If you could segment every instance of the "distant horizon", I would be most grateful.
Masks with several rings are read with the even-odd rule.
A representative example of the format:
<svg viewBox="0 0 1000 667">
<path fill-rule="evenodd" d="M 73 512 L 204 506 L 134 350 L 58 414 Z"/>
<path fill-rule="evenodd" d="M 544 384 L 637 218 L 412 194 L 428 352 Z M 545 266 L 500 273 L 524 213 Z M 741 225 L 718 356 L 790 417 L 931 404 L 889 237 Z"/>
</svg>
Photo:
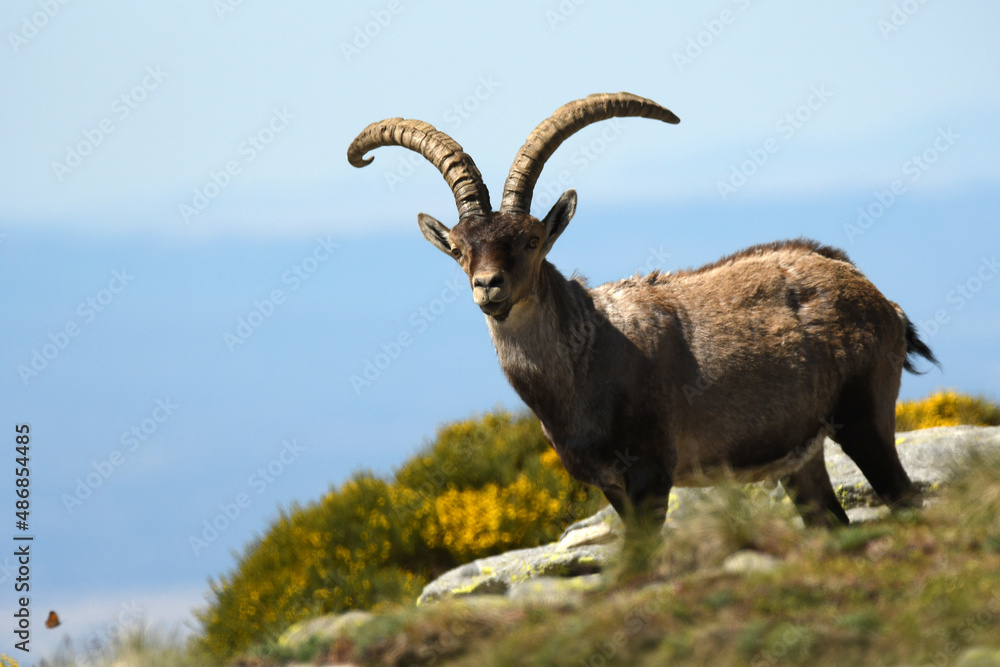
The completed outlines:
<svg viewBox="0 0 1000 667">
<path fill-rule="evenodd" d="M 204 499 L 202 516 L 178 523 L 165 514 L 153 523 L 169 529 L 160 551 L 186 553 L 189 565 L 159 571 L 202 571 L 200 578 L 222 576 L 236 564 L 227 551 L 241 548 L 277 516 L 277 507 L 313 502 L 361 467 L 386 477 L 444 424 L 495 408 L 525 410 L 502 376 L 481 314 L 472 302 L 466 280 L 452 262 L 428 245 L 414 225 L 410 230 L 364 238 L 302 236 L 282 239 L 208 239 L 192 245 L 150 243 L 147 232 L 113 238 L 82 232 L 31 231 L 11 226 L 0 252 L 11 251 L 2 269 L 4 283 L 14 288 L 6 304 L 27 316 L 8 331 L 21 344 L 4 346 L 9 414 L 27 415 L 50 443 L 92 443 L 52 459 L 55 450 L 40 456 L 39 492 L 49 496 L 38 510 L 67 536 L 50 543 L 50 555 L 40 555 L 50 584 L 63 588 L 82 575 L 75 597 L 51 603 L 64 619 L 116 617 L 123 603 L 168 626 L 187 604 L 203 604 L 208 585 L 188 583 L 188 593 L 177 593 L 182 579 L 160 575 L 137 589 L 135 582 L 108 600 L 108 583 L 129 576 L 119 567 L 103 576 L 87 565 L 88 575 L 55 556 L 80 549 L 100 553 L 101 533 L 71 529 L 78 521 L 132 522 L 129 499 L 174 455 L 225 469 L 225 460 L 200 446 L 206 435 L 237 456 L 243 473 Z M 866 195 L 862 190 L 833 207 L 825 198 L 794 213 L 781 201 L 742 207 L 718 219 L 717 205 L 661 207 L 688 219 L 682 227 L 730 229 L 729 238 L 688 239 L 634 207 L 610 243 L 592 244 L 593 232 L 615 207 L 583 206 L 553 252 L 553 261 L 566 275 L 579 268 L 595 284 L 654 269 L 670 270 L 707 263 L 755 242 L 805 235 L 843 248 L 882 291 L 903 305 L 943 363 L 944 371 L 931 367 L 925 376 L 904 375 L 901 399 L 919 398 L 942 386 L 995 397 L 998 360 L 991 348 L 993 324 L 977 336 L 975 323 L 998 297 L 988 281 L 963 287 L 983 269 L 983 248 L 972 248 L 931 270 L 910 275 L 899 272 L 938 210 L 962 211 L 960 204 L 938 196 L 906 198 L 848 245 L 843 214 Z M 156 363 L 166 322 L 186 311 L 197 321 L 198 338 L 180 337 L 190 362 Z M 26 387 L 17 370 L 73 321 L 81 329 Z M 295 458 L 260 494 L 249 479 L 279 456 L 286 440 L 295 440 L 311 464 L 303 469 Z M 195 551 L 204 524 L 242 492 L 253 502 L 227 529 Z M 356 393 L 351 379 L 404 332 L 411 340 L 369 386 Z M 274 289 L 284 289 L 285 299 L 237 346 L 225 341 Z M 375 302 L 352 291 L 348 276 L 362 275 L 374 258 L 397 269 L 378 273 Z M 284 279 L 322 244 L 337 244 L 295 292 Z M 72 397 L 87 381 L 110 373 L 126 380 L 125 393 Z M 269 406 L 243 427 L 205 434 L 200 424 L 243 422 L 232 410 L 242 403 Z M 94 318 L 81 316 L 80 305 L 99 297 L 123 271 L 127 283 Z M 447 358 L 458 381 L 439 386 L 433 394 L 412 392 Z M 244 389 L 186 388 L 186 378 L 236 375 Z M 337 321 L 337 309 L 368 314 L 374 327 L 367 333 Z M 154 499 L 173 487 L 170 469 L 189 483 L 205 475 L 172 465 L 164 470 L 166 487 L 149 486 Z M 78 496 L 79 483 L 103 469 L 112 473 L 76 505 L 64 499 Z M 904 220 L 911 230 L 887 256 L 881 239 Z M 303 365 L 288 355 L 293 348 L 318 361 L 338 348 L 342 362 Z M 109 400 L 120 405 L 121 418 L 87 419 Z M 117 330 L 115 338 L 136 348 L 120 359 L 122 348 L 94 345 Z M 985 226 L 997 194 L 983 189 L 979 209 Z M 253 387 L 284 386 L 290 381 L 301 387 L 285 397 Z M 778 211 L 786 213 L 780 224 L 733 226 L 735 220 L 774 220 Z M 291 429 L 265 415 L 275 409 L 299 424 Z M 153 379 L 136 392 L 132 368 Z M 210 396 L 231 397 L 228 418 Z M 84 411 L 65 424 L 65 406 L 75 404 Z M 433 306 L 444 290 L 456 292 L 452 303 Z M 412 318 L 443 309 L 418 328 Z M 959 303 L 954 299 L 971 286 L 980 288 Z M 133 452 L 135 428 L 147 438 Z M 414 277 L 406 286 L 398 284 L 397 274 Z M 49 395 L 45 409 L 31 397 Z M 340 330 L 332 347 L 322 341 Z M 385 419 L 402 410 L 408 417 Z M 965 224 L 979 224 L 969 212 Z"/>
<path fill-rule="evenodd" d="M 504 377 L 464 273 L 421 237 L 415 218 L 421 211 L 454 225 L 455 201 L 440 174 L 415 152 L 381 147 L 365 170 L 347 164 L 346 147 L 368 123 L 397 116 L 425 120 L 454 138 L 474 158 L 497 203 L 510 162 L 532 129 L 563 103 L 597 92 L 626 91 L 653 99 L 681 117 L 678 126 L 635 117 L 603 122 L 575 134 L 551 156 L 538 182 L 531 212 L 540 216 L 565 189 L 578 190 L 578 212 L 549 257 L 564 276 L 579 272 L 594 285 L 635 274 L 700 266 L 757 243 L 804 236 L 844 250 L 885 296 L 901 305 L 943 364 L 923 375 L 904 374 L 900 398 L 919 398 L 941 386 L 996 398 L 1000 382 L 998 263 L 1000 60 L 996 3 L 846 6 L 771 5 L 729 0 L 710 6 L 562 4 L 464 5 L 435 0 L 418 11 L 403 0 L 374 0 L 351 8 L 312 0 L 296 7 L 235 3 L 114 6 L 14 0 L 1 11 L 0 83 L 17 94 L 0 98 L 0 285 L 0 311 L 8 316 L 0 337 L 0 405 L 8 424 L 30 423 L 35 436 L 31 465 L 33 657 L 115 627 L 122 615 L 168 626 L 190 618 L 190 610 L 282 508 L 313 501 L 360 468 L 386 474 L 430 439 L 439 425 L 494 408 L 524 409 Z M 14 610 L 10 555 L 0 562 L 0 613 Z M 63 620 L 54 631 L 41 626 L 50 608 Z M 442 47 L 474 29 L 459 51 Z M 0 634 L 0 649 L 13 656 L 9 634 Z M 203 534 L 222 513 L 216 535 Z"/>
</svg>

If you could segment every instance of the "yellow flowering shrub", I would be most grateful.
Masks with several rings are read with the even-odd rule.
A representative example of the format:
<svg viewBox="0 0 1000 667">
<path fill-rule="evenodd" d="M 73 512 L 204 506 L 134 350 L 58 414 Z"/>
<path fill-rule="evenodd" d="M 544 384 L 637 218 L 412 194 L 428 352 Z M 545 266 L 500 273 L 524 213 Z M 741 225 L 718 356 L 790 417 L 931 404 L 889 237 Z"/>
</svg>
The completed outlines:
<svg viewBox="0 0 1000 667">
<path fill-rule="evenodd" d="M 971 396 L 952 390 L 940 390 L 922 399 L 910 401 L 901 401 L 896 408 L 896 431 L 905 431 L 942 426 L 970 425 L 983 426 L 1000 425 L 1000 405 L 980 396 Z"/>
<path fill-rule="evenodd" d="M 459 560 L 475 558 L 482 554 L 508 550 L 531 540 L 527 538 L 560 516 L 563 503 L 546 489 L 537 487 L 526 476 L 521 476 L 513 484 L 506 487 L 490 484 L 478 489 L 465 490 L 449 489 L 435 499 L 433 519 L 425 524 L 422 535 L 428 547 L 442 546 Z"/>
<path fill-rule="evenodd" d="M 213 582 L 209 607 L 198 614 L 205 628 L 201 641 L 206 649 L 223 660 L 307 617 L 351 609 L 371 609 L 414 600 L 429 579 L 470 560 L 516 548 L 534 546 L 555 539 L 568 523 L 591 514 L 603 505 L 603 495 L 570 479 L 532 416 L 497 411 L 441 427 L 435 439 L 399 468 L 390 480 L 359 472 L 315 503 L 281 512 L 263 536 L 247 546 L 234 571 Z"/>
</svg>

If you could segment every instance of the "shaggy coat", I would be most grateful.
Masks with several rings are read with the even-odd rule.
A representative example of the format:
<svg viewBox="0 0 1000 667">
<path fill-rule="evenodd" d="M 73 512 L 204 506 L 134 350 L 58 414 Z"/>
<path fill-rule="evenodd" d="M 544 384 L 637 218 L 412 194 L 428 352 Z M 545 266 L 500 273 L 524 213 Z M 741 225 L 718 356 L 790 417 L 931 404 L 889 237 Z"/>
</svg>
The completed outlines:
<svg viewBox="0 0 1000 667">
<path fill-rule="evenodd" d="M 703 485 L 727 470 L 746 480 L 783 478 L 810 520 L 823 521 L 825 512 L 846 523 L 823 463 L 823 437 L 829 435 L 841 444 L 889 504 L 906 503 L 914 491 L 896 455 L 894 443 L 895 402 L 907 349 L 906 322 L 900 310 L 874 287 L 842 252 L 805 240 L 754 246 L 697 270 L 632 278 L 588 290 L 581 280 L 567 280 L 545 260 L 529 298 L 502 320 L 486 318 L 501 365 L 513 387 L 538 417 L 571 476 L 600 487 L 619 513 L 628 513 L 629 505 L 646 507 L 660 519 L 671 486 Z"/>
<path fill-rule="evenodd" d="M 841 251 L 801 239 L 751 247 L 700 269 L 669 274 L 654 273 L 588 289 L 582 280 L 564 278 L 545 258 L 575 212 L 576 192 L 567 190 L 542 221 L 529 214 L 532 192 L 545 161 L 562 141 L 586 125 L 613 117 L 640 116 L 676 125 L 680 119 L 656 102 L 627 93 L 592 95 L 562 106 L 531 133 L 512 163 L 499 212 L 491 211 L 488 191 L 471 157 L 450 137 L 422 121 L 393 118 L 369 124 L 348 148 L 348 161 L 361 168 L 372 161 L 364 153 L 379 146 L 399 145 L 421 153 L 437 167 L 453 190 L 460 221 L 451 229 L 424 213 L 417 219 L 424 238 L 459 262 L 469 278 L 474 300 L 484 313 L 503 371 L 518 394 L 539 418 L 545 433 L 572 477 L 599 487 L 632 528 L 655 529 L 662 524 L 671 487 L 705 484 L 725 473 L 747 480 L 780 478 L 810 523 L 848 522 L 827 475 L 823 455 L 824 436 L 831 436 L 856 463 L 883 500 L 892 507 L 914 503 L 916 492 L 900 463 L 894 445 L 895 405 L 902 369 L 913 370 L 907 354 L 935 360 L 899 307 L 884 297 Z"/>
</svg>

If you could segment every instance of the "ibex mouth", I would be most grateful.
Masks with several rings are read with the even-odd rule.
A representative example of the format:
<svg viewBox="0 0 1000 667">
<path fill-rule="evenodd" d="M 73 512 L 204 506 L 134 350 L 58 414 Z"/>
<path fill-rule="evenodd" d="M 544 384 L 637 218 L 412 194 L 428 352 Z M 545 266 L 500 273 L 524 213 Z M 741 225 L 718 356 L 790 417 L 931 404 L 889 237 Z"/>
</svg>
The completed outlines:
<svg viewBox="0 0 1000 667">
<path fill-rule="evenodd" d="M 506 299 L 502 301 L 489 301 L 480 305 L 482 312 L 502 322 L 509 314 L 512 306 L 510 299 Z"/>
</svg>

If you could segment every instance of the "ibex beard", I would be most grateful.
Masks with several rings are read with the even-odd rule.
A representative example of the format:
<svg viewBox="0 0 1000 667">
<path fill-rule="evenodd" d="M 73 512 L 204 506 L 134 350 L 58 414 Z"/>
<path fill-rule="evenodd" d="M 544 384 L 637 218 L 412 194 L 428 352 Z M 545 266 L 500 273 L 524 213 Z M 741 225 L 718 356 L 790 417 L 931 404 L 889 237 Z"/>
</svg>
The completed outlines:
<svg viewBox="0 0 1000 667">
<path fill-rule="evenodd" d="M 895 407 L 903 368 L 913 372 L 912 355 L 938 363 L 902 310 L 874 287 L 842 251 L 802 239 L 753 246 L 696 270 L 649 274 L 590 288 L 580 279 L 567 279 L 545 258 L 575 213 L 577 193 L 567 190 L 541 221 L 529 214 L 532 191 L 546 160 L 569 135 L 594 122 L 620 116 L 640 116 L 670 123 L 680 122 L 673 113 L 650 100 L 626 93 L 592 95 L 565 105 L 536 127 L 516 156 L 507 178 L 499 211 L 492 210 L 487 189 L 471 157 L 452 139 L 425 122 L 395 118 L 371 124 L 349 146 L 348 161 L 359 167 L 370 163 L 362 157 L 378 146 L 396 145 L 420 152 L 440 170 L 454 193 L 460 217 L 453 229 L 422 213 L 417 219 L 424 238 L 459 262 L 469 279 L 475 302 L 483 312 L 503 371 L 514 389 L 539 418 L 546 436 L 572 477 L 600 488 L 630 529 L 645 533 L 662 527 L 672 486 L 699 486 L 720 475 L 733 474 L 740 480 L 780 479 L 808 524 L 849 523 L 825 470 L 823 439 L 829 435 L 855 461 L 883 502 L 894 508 L 916 504 L 917 494 L 898 458 L 894 443 Z"/>
</svg>

